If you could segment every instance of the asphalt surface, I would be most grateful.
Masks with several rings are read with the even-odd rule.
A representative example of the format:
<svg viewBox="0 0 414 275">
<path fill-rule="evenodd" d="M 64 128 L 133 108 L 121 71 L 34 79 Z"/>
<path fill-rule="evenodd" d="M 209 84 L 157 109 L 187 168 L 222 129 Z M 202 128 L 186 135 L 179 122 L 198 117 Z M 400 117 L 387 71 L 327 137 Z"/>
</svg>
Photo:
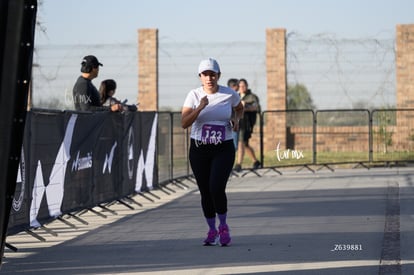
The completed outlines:
<svg viewBox="0 0 414 275">
<path fill-rule="evenodd" d="M 229 204 L 228 221 L 232 237 L 232 245 L 228 247 L 215 246 L 209 247 L 201 246 L 207 232 L 207 227 L 201 213 L 200 198 L 195 184 L 189 180 L 176 184 L 170 184 L 164 189 L 133 197 L 136 203 L 128 202 L 135 209 L 130 209 L 119 203 L 111 205 L 107 209 L 95 208 L 103 217 L 89 211 L 80 216 L 81 220 L 68 217 L 35 230 L 35 234 L 47 240 L 41 241 L 26 232 L 8 237 L 7 242 L 19 249 L 16 253 L 7 248 L 0 274 L 300 274 L 414 274 L 414 167 L 396 167 L 392 168 L 351 169 L 319 170 L 313 173 L 306 169 L 281 169 L 282 175 L 267 169 L 256 170 L 256 174 L 243 172 L 230 178 L 227 190 Z"/>
</svg>

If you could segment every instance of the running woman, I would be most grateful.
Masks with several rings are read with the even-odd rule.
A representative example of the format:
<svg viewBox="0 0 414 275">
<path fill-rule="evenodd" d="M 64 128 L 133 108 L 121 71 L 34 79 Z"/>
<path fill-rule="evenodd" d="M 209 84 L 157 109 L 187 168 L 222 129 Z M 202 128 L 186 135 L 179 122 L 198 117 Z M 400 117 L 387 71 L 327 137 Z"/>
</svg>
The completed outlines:
<svg viewBox="0 0 414 275">
<path fill-rule="evenodd" d="M 191 126 L 191 142 L 189 152 L 190 164 L 200 192 L 202 209 L 205 218 L 209 229 L 203 245 L 216 245 L 219 241 L 222 246 L 230 245 L 231 240 L 229 227 L 227 223 L 227 206 L 226 185 L 235 160 L 235 149 L 233 141 L 232 131 L 238 131 L 240 119 L 243 115 L 243 107 L 239 95 L 233 89 L 217 84 L 221 74 L 219 65 L 216 60 L 209 58 L 199 63 L 198 73 L 202 86 L 189 92 L 182 107 L 182 127 L 185 129 Z M 219 221 L 218 231 L 216 225 L 216 217 Z"/>
</svg>

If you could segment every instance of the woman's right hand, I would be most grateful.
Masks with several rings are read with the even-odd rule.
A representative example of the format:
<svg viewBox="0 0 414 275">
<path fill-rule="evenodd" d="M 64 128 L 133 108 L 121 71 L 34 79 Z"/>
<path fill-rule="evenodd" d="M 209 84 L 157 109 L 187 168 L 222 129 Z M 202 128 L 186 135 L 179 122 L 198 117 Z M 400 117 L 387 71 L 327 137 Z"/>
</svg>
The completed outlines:
<svg viewBox="0 0 414 275">
<path fill-rule="evenodd" d="M 195 109 L 187 107 L 183 107 L 182 110 L 182 116 L 181 123 L 183 128 L 185 129 L 192 125 L 192 124 L 197 118 L 199 114 L 209 103 L 207 96 L 204 96 L 204 97 L 200 99 L 200 104 Z"/>
<path fill-rule="evenodd" d="M 200 107 L 200 110 L 204 109 L 209 103 L 209 101 L 207 97 L 208 96 L 203 96 L 205 97 L 201 98 L 200 103 L 198 107 L 199 109 Z"/>
</svg>

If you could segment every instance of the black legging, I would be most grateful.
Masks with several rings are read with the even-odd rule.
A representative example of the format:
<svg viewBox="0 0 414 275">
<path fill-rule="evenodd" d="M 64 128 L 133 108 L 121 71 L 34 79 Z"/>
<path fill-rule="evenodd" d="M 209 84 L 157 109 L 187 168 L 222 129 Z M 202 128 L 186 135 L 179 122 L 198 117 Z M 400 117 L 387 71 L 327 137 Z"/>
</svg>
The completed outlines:
<svg viewBox="0 0 414 275">
<path fill-rule="evenodd" d="M 227 213 L 227 199 L 225 191 L 226 185 L 234 163 L 235 157 L 235 150 L 233 140 L 228 140 L 216 145 L 210 144 L 196 144 L 195 140 L 192 139 L 189 154 L 189 159 L 201 196 L 201 203 L 204 215 L 207 218 L 213 218 L 216 214 L 223 214 Z"/>
</svg>

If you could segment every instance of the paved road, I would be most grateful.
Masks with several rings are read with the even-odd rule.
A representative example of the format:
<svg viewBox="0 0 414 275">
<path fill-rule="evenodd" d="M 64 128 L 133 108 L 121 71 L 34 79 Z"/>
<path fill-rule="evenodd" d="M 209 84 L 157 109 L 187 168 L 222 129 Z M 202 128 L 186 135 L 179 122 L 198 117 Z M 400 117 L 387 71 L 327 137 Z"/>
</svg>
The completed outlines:
<svg viewBox="0 0 414 275">
<path fill-rule="evenodd" d="M 4 262 L 0 274 L 207 274 L 414 274 L 414 175 L 414 168 L 338 169 L 334 172 L 323 170 L 312 173 L 305 169 L 299 171 L 287 169 L 280 175 L 272 171 L 259 170 L 260 178 L 251 172 L 243 177 L 232 177 L 228 185 L 229 211 L 229 220 L 233 241 L 230 247 L 205 247 L 201 245 L 206 233 L 206 226 L 201 214 L 199 195 L 194 184 L 189 181 L 183 183 L 189 187 L 185 190 L 173 185 L 163 191 L 155 191 L 145 197 L 137 196 L 135 200 L 144 205 L 132 210 L 117 204 L 110 207 L 117 215 L 105 211 L 106 219 L 87 212 L 82 218 L 90 224 L 84 225 L 72 218 L 67 220 L 76 225 L 76 230 L 59 221 L 47 226 L 59 234 L 56 238 L 41 230 L 36 233 L 47 238 L 47 242 L 41 242 L 26 234 L 10 237 L 7 241 L 19 248 L 17 253 L 6 250 Z"/>
</svg>

